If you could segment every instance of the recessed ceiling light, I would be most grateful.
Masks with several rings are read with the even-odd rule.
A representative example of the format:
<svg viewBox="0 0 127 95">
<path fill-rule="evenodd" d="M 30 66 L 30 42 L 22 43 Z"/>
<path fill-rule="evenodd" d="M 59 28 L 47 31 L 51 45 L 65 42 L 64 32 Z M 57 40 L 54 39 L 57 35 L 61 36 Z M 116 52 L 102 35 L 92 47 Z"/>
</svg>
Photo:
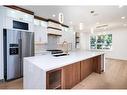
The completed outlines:
<svg viewBox="0 0 127 95">
<path fill-rule="evenodd" d="M 121 16 L 121 19 L 125 19 L 124 15 L 122 18 Z"/>
<path fill-rule="evenodd" d="M 54 15 L 53 13 L 52 17 L 56 17 L 55 13 Z"/>
</svg>

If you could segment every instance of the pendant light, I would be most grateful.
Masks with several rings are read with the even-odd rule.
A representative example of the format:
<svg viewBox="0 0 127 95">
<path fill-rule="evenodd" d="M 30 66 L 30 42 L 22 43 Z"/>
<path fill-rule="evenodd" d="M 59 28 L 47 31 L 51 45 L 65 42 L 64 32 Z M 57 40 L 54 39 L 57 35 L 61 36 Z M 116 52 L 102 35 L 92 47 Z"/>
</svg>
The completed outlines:
<svg viewBox="0 0 127 95">
<path fill-rule="evenodd" d="M 58 18 L 60 23 L 63 23 L 64 22 L 64 18 L 63 13 L 59 13 L 59 17 Z"/>
</svg>

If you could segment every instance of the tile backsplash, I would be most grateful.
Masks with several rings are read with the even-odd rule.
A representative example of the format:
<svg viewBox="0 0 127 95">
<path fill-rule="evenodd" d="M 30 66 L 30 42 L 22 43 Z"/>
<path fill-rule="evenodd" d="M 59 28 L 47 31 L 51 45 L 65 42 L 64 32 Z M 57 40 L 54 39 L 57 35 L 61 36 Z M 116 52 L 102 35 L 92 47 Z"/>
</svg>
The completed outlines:
<svg viewBox="0 0 127 95">
<path fill-rule="evenodd" d="M 35 54 L 42 53 L 40 52 L 46 51 L 47 48 L 47 44 L 35 44 Z"/>
<path fill-rule="evenodd" d="M 59 36 L 52 35 L 48 35 L 48 39 L 47 48 L 48 50 L 57 49 L 58 48 L 57 44 L 59 40 Z"/>
<path fill-rule="evenodd" d="M 35 54 L 40 54 L 46 51 L 47 50 L 58 49 L 63 50 L 64 47 L 63 47 L 62 43 L 59 43 L 60 37 L 61 36 L 49 35 L 48 36 L 48 43 L 42 44 L 36 44 L 35 47 Z M 73 49 L 73 43 L 68 43 L 68 51 L 74 50 Z"/>
</svg>

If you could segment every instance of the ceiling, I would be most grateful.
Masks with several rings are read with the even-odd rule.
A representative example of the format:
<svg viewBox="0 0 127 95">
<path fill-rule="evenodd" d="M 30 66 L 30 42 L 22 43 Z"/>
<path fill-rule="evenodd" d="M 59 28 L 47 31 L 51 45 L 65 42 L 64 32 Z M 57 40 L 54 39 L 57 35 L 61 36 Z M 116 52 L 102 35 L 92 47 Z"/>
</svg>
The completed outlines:
<svg viewBox="0 0 127 95">
<path fill-rule="evenodd" d="M 127 6 L 124 6 L 120 8 L 117 6 L 47 6 L 43 5 L 41 6 L 20 6 L 20 7 L 33 11 L 35 14 L 36 15 L 46 18 L 50 18 L 58 21 L 58 15 L 61 11 L 64 15 L 64 24 L 71 26 L 77 31 L 82 31 L 86 32 L 90 30 L 91 28 L 91 27 L 95 29 L 96 26 L 101 25 L 107 25 L 109 26 L 104 28 L 106 29 L 107 28 L 124 27 L 127 27 Z M 82 23 L 83 23 L 83 30 L 79 30 L 79 24 Z M 121 19 L 124 15 L 125 19 Z M 53 14 L 57 16 L 54 17 L 52 16 Z M 91 13 L 91 11 L 94 11 L 94 13 Z"/>
</svg>

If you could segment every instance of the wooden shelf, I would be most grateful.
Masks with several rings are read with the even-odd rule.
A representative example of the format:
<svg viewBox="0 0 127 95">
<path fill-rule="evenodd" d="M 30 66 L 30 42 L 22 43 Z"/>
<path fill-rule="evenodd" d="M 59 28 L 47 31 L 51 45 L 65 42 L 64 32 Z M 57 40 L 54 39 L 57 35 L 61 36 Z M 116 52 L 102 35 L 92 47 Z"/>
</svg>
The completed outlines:
<svg viewBox="0 0 127 95">
<path fill-rule="evenodd" d="M 48 35 L 60 36 L 62 36 L 62 34 L 60 34 L 48 33 Z"/>
<path fill-rule="evenodd" d="M 33 43 L 36 45 L 40 45 L 45 44 L 47 43 L 36 41 Z"/>
<path fill-rule="evenodd" d="M 49 84 L 49 88 L 52 89 L 60 89 L 61 87 L 61 81 L 57 81 L 59 82 L 55 82 L 51 84 Z"/>
<path fill-rule="evenodd" d="M 75 37 L 75 48 L 78 48 L 78 46 L 80 42 L 80 38 L 79 34 L 80 36 L 79 32 L 76 32 Z"/>
</svg>

